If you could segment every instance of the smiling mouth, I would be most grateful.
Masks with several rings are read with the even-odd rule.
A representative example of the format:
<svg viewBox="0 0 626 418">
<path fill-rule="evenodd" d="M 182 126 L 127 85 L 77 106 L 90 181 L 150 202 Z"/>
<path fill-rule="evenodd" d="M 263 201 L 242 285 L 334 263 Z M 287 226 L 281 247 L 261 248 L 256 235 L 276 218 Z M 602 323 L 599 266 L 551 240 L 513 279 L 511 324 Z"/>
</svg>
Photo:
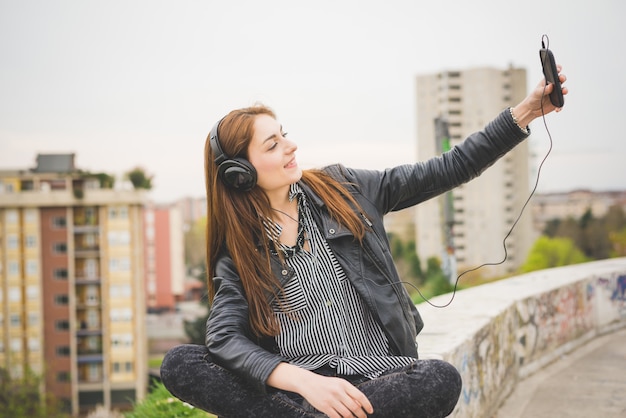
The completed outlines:
<svg viewBox="0 0 626 418">
<path fill-rule="evenodd" d="M 296 161 L 295 157 L 289 161 L 284 167 L 287 168 L 289 168 L 296 165 Z"/>
</svg>

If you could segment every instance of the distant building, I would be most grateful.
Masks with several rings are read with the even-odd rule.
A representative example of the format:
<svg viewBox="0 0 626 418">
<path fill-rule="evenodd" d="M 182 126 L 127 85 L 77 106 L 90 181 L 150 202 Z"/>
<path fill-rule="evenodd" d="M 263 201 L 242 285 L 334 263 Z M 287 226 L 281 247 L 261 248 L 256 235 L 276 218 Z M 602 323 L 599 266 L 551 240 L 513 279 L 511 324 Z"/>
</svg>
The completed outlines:
<svg viewBox="0 0 626 418">
<path fill-rule="evenodd" d="M 144 397 L 147 391 L 147 353 L 145 329 L 145 314 L 143 209 L 147 199 L 146 191 L 102 189 L 97 177 L 77 170 L 74 164 L 74 154 L 42 154 L 37 157 L 37 165 L 34 169 L 0 170 L 0 367 L 6 368 L 15 377 L 20 377 L 29 368 L 45 376 L 45 388 L 64 403 L 68 411 L 75 415 L 94 409 L 98 403 L 110 409 L 130 407 L 132 402 Z"/>
<path fill-rule="evenodd" d="M 449 263 L 450 269 L 456 274 L 483 264 L 498 262 L 504 258 L 503 240 L 515 222 L 529 194 L 529 152 L 526 140 L 491 167 L 478 178 L 453 190 L 450 195 L 442 196 L 418 205 L 416 210 L 417 250 L 421 261 L 435 256 Z M 439 154 L 448 145 L 453 147 L 473 132 L 480 130 L 498 114 L 508 107 L 516 104 L 526 96 L 526 70 L 511 67 L 506 69 L 477 68 L 460 71 L 447 71 L 417 76 L 417 160 L 425 160 Z M 486 277 L 495 277 L 513 273 L 523 262 L 534 240 L 530 211 L 526 211 L 507 240 L 507 259 L 503 264 L 484 266 L 478 273 Z M 436 137 L 435 124 L 437 119 L 445 122 L 448 129 L 449 138 Z M 442 143 L 442 139 L 448 139 L 449 143 Z"/>
<path fill-rule="evenodd" d="M 196 222 L 197 220 L 207 216 L 207 208 L 206 197 L 186 197 L 176 201 L 175 204 L 180 212 L 182 219 L 184 230 L 188 231 L 192 224 Z"/>
<path fill-rule="evenodd" d="M 146 290 L 148 311 L 156 313 L 176 310 L 176 302 L 184 298 L 185 284 L 183 222 L 179 208 L 175 205 L 161 206 L 150 205 L 145 209 L 144 220 L 145 224 Z"/>
<path fill-rule="evenodd" d="M 533 214 L 534 228 L 537 233 L 541 233 L 545 228 L 547 222 L 557 219 L 563 220 L 568 218 L 579 219 L 590 209 L 594 217 L 601 217 L 605 215 L 611 206 L 620 205 L 626 213 L 626 190 L 618 191 L 602 191 L 580 190 L 574 190 L 568 192 L 536 194 L 532 200 L 532 210 Z"/>
</svg>

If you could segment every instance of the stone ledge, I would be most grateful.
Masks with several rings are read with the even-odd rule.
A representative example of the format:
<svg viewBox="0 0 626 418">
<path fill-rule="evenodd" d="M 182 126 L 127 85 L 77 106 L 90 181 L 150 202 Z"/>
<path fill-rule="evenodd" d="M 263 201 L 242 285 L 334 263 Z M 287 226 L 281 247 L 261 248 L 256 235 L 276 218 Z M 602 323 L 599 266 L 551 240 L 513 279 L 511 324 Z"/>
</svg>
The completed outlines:
<svg viewBox="0 0 626 418">
<path fill-rule="evenodd" d="M 514 390 L 517 382 L 587 342 L 596 335 L 616 330 L 626 326 L 626 300 L 619 290 L 626 285 L 626 257 L 539 271 L 457 292 L 450 306 L 440 309 L 423 302 L 418 307 L 426 325 L 417 338 L 421 358 L 439 358 L 449 361 L 457 367 L 463 378 L 463 390 L 457 407 L 451 416 L 484 418 L 492 415 L 505 398 Z M 446 305 L 452 296 L 448 293 L 429 300 L 435 305 Z"/>
</svg>

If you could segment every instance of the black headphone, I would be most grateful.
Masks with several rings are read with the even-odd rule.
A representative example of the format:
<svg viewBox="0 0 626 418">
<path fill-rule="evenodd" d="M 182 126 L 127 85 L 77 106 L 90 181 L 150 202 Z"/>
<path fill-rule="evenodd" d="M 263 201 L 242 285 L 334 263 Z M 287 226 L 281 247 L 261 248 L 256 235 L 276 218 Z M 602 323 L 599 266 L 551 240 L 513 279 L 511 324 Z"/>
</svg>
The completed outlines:
<svg viewBox="0 0 626 418">
<path fill-rule="evenodd" d="M 230 159 L 222 150 L 219 142 L 218 131 L 219 126 L 223 119 L 220 119 L 213 127 L 210 132 L 209 139 L 211 148 L 214 155 L 214 162 L 218 167 L 218 176 L 226 186 L 241 191 L 249 191 L 256 185 L 257 179 L 257 174 L 256 170 L 250 162 L 243 158 L 238 158 Z"/>
</svg>

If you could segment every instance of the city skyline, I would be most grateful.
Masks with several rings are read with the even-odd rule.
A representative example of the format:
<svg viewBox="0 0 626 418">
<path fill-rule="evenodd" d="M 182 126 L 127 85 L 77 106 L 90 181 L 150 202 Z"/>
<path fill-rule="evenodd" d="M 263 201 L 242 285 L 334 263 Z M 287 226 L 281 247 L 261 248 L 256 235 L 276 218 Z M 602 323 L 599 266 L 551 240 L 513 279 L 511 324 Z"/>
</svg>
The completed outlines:
<svg viewBox="0 0 626 418">
<path fill-rule="evenodd" d="M 119 176 L 138 165 L 154 176 L 151 199 L 165 203 L 185 197 L 204 196 L 203 159 L 204 141 L 212 124 L 231 109 L 262 101 L 272 107 L 299 148 L 298 161 L 305 168 L 337 162 L 352 166 L 377 169 L 415 161 L 416 137 L 416 77 L 423 74 L 480 67 L 506 68 L 510 65 L 528 70 L 528 91 L 541 79 L 538 49 L 545 33 L 558 61 L 563 64 L 571 94 L 567 96 L 564 112 L 546 117 L 554 146 L 541 172 L 538 191 L 546 192 L 576 189 L 617 190 L 626 188 L 621 166 L 626 156 L 626 142 L 614 136 L 620 129 L 621 98 L 626 92 L 626 80 L 611 77 L 626 70 L 626 58 L 603 45 L 626 36 L 626 28 L 620 23 L 626 4 L 607 0 L 595 2 L 593 7 L 564 1 L 546 2 L 535 0 L 525 2 L 523 11 L 495 0 L 434 2 L 422 5 L 409 1 L 320 2 L 303 4 L 280 0 L 258 2 L 241 0 L 214 4 L 200 1 L 166 2 L 121 2 L 38 1 L 0 2 L 0 169 L 35 167 L 37 153 L 75 153 L 77 168 Z M 531 147 L 535 168 L 549 149 L 549 139 L 541 119 L 532 123 Z M 531 170 L 531 185 L 537 170 Z"/>
</svg>

